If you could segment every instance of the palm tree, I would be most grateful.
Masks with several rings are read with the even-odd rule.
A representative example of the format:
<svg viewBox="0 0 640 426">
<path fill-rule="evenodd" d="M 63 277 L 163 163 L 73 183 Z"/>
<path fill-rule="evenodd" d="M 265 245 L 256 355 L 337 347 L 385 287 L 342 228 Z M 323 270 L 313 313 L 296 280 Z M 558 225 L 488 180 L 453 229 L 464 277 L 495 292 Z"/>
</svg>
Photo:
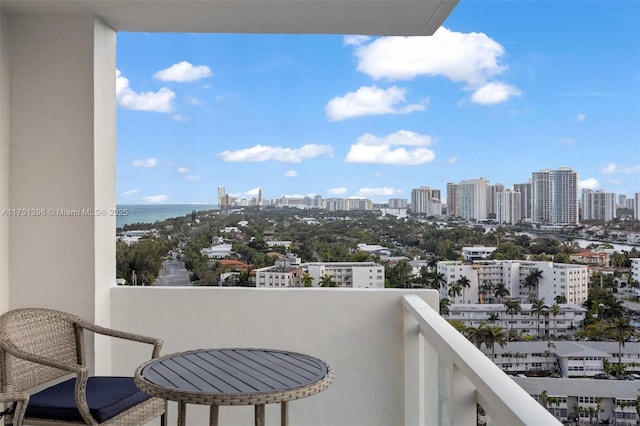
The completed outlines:
<svg viewBox="0 0 640 426">
<path fill-rule="evenodd" d="M 320 280 L 319 285 L 321 287 L 337 287 L 336 283 L 331 275 L 323 275 Z"/>
<path fill-rule="evenodd" d="M 469 340 L 473 343 L 480 349 L 482 345 L 485 341 L 485 332 L 488 327 L 486 323 L 482 322 L 478 327 L 467 327 L 465 330 L 465 334 L 468 340 Z"/>
<path fill-rule="evenodd" d="M 301 282 L 304 288 L 305 287 L 312 287 L 313 282 L 313 278 L 311 274 L 307 271 L 304 271 L 301 278 Z"/>
<path fill-rule="evenodd" d="M 511 316 L 510 327 L 508 334 L 508 342 L 512 333 L 513 325 L 513 316 L 518 313 L 522 314 L 522 309 L 519 302 L 521 301 L 509 298 L 504 301 L 504 305 L 506 309 L 506 313 Z"/>
<path fill-rule="evenodd" d="M 439 311 L 440 315 L 444 317 L 448 316 L 450 312 L 449 309 L 451 303 L 450 299 L 446 298 L 443 298 L 439 300 Z"/>
<path fill-rule="evenodd" d="M 537 295 L 537 289 L 539 282 L 542 277 L 542 271 L 536 268 L 535 267 L 525 278 L 525 285 L 529 290 L 529 299 L 533 301 L 534 293 Z M 535 290 L 532 293 L 532 287 Z"/>
<path fill-rule="evenodd" d="M 561 308 L 559 304 L 558 303 L 554 303 L 549 309 L 549 313 L 553 316 L 553 336 L 555 339 L 556 335 L 556 317 L 560 314 L 561 310 Z"/>
<path fill-rule="evenodd" d="M 555 296 L 554 300 L 556 304 L 565 304 L 567 303 L 567 299 L 565 295 L 561 294 L 560 294 L 556 296 Z"/>
<path fill-rule="evenodd" d="M 465 288 L 470 288 L 470 284 L 471 284 L 470 280 L 464 275 L 463 275 L 455 282 L 460 285 L 462 289 L 462 295 L 463 303 L 465 303 Z"/>
<path fill-rule="evenodd" d="M 535 298 L 533 301 L 531 309 L 531 313 L 536 315 L 537 317 L 537 335 L 538 339 L 540 336 L 539 332 L 540 328 L 540 315 L 545 314 L 549 308 L 548 307 L 548 306 L 544 304 L 544 298 L 539 299 Z"/>
<path fill-rule="evenodd" d="M 488 350 L 491 350 L 491 359 L 494 363 L 495 353 L 495 345 L 496 343 L 502 347 L 506 345 L 506 336 L 504 331 L 502 327 L 498 326 L 490 326 L 486 325 L 482 333 L 482 338 Z"/>
<path fill-rule="evenodd" d="M 430 275 L 430 288 L 438 290 L 440 288 L 445 286 L 447 282 L 446 278 L 443 273 L 440 273 L 436 271 L 433 271 Z"/>
<path fill-rule="evenodd" d="M 494 297 L 499 298 L 502 302 L 505 296 L 506 297 L 510 295 L 509 291 L 506 287 L 504 283 L 499 283 L 496 287 L 494 291 Z"/>
<path fill-rule="evenodd" d="M 462 294 L 462 290 L 461 285 L 456 282 L 450 283 L 450 287 L 448 291 L 448 294 L 454 301 L 456 296 L 460 296 Z"/>
<path fill-rule="evenodd" d="M 621 359 L 622 353 L 622 349 L 625 345 L 626 340 L 636 334 L 635 328 L 630 325 L 630 319 L 627 317 L 623 317 L 621 318 L 617 318 L 614 323 L 610 326 L 608 330 L 613 338 L 617 341 L 619 346 L 618 357 L 618 364 L 622 367 Z"/>
<path fill-rule="evenodd" d="M 491 314 L 490 315 L 487 320 L 489 322 L 494 323 L 500 320 L 500 317 L 498 313 L 496 312 L 495 312 Z"/>
</svg>

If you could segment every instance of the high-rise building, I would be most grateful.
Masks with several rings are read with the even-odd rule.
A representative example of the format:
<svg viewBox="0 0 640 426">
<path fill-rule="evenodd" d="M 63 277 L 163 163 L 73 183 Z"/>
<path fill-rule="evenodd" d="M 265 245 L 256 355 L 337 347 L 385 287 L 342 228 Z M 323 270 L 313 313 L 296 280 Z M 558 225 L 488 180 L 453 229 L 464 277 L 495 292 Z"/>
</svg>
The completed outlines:
<svg viewBox="0 0 640 426">
<path fill-rule="evenodd" d="M 559 225 L 574 225 L 579 223 L 578 218 L 578 173 L 567 167 L 563 167 L 557 170 L 545 170 L 532 173 L 532 221 L 535 223 Z"/>
<path fill-rule="evenodd" d="M 531 187 L 531 183 L 514 184 L 513 187 L 514 191 L 521 193 L 521 210 L 522 216 L 524 220 L 531 220 L 532 204 Z"/>
<path fill-rule="evenodd" d="M 458 185 L 458 193 L 457 202 L 458 216 L 471 221 L 482 221 L 487 219 L 487 200 L 489 192 L 489 181 L 485 178 L 474 179 L 461 181 Z"/>
<path fill-rule="evenodd" d="M 457 202 L 458 192 L 458 185 L 454 183 L 447 183 L 447 212 L 448 216 L 455 217 L 459 216 L 458 213 L 458 206 Z"/>
<path fill-rule="evenodd" d="M 505 188 L 503 184 L 497 183 L 499 184 L 489 185 L 489 192 L 487 202 L 487 214 L 488 218 L 497 218 L 497 194 L 503 192 L 504 192 Z"/>
<path fill-rule="evenodd" d="M 633 201 L 634 219 L 636 220 L 640 220 L 640 193 L 635 193 L 634 196 Z"/>
<path fill-rule="evenodd" d="M 585 220 L 612 221 L 616 216 L 617 209 L 616 202 L 616 194 L 605 192 L 601 190 L 596 191 L 588 189 L 583 189 L 582 194 L 582 219 Z"/>
<path fill-rule="evenodd" d="M 231 205 L 231 199 L 229 195 L 225 193 L 225 187 L 223 186 L 219 186 L 218 189 L 218 205 L 219 209 L 223 210 L 227 209 L 232 206 Z"/>
<path fill-rule="evenodd" d="M 392 209 L 406 209 L 408 206 L 408 202 L 406 198 L 402 199 L 398 198 L 392 198 L 388 200 L 388 207 Z"/>
<path fill-rule="evenodd" d="M 421 187 L 412 189 L 411 194 L 411 211 L 417 214 L 423 214 L 429 216 L 438 216 L 442 215 L 442 204 L 440 198 L 440 190 L 432 189 L 422 185 Z"/>
<path fill-rule="evenodd" d="M 516 224 L 522 221 L 523 217 L 521 209 L 521 193 L 511 190 L 507 190 L 502 192 L 497 193 L 497 198 L 496 221 L 500 224 Z"/>
</svg>

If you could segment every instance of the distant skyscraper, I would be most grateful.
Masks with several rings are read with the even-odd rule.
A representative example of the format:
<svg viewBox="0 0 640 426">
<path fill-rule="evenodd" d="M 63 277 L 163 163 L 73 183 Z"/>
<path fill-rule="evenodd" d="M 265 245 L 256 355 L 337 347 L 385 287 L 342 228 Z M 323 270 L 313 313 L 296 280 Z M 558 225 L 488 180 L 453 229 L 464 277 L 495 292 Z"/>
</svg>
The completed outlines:
<svg viewBox="0 0 640 426">
<path fill-rule="evenodd" d="M 505 188 L 503 184 L 497 183 L 499 184 L 490 185 L 489 190 L 487 208 L 487 216 L 490 218 L 495 218 L 497 213 L 497 194 L 503 192 L 504 192 Z"/>
<path fill-rule="evenodd" d="M 616 218 L 617 207 L 616 204 L 616 193 L 608 193 L 601 190 L 595 191 L 588 189 L 583 189 L 582 194 L 582 216 L 583 220 L 587 220 L 610 221 Z"/>
<path fill-rule="evenodd" d="M 496 193 L 496 221 L 500 224 L 516 224 L 522 221 L 523 218 L 521 210 L 521 193 L 516 191 L 506 190 L 506 191 Z"/>
<path fill-rule="evenodd" d="M 567 167 L 563 167 L 557 170 L 545 170 L 532 173 L 532 222 L 537 223 L 559 225 L 571 225 L 578 224 L 578 173 Z"/>
<path fill-rule="evenodd" d="M 458 185 L 458 193 L 457 202 L 458 216 L 468 220 L 482 221 L 487 219 L 487 200 L 489 192 L 489 181 L 483 177 L 478 179 L 474 179 L 461 181 Z"/>
<path fill-rule="evenodd" d="M 633 203 L 634 217 L 636 220 L 640 220 L 640 193 L 636 193 L 634 194 Z"/>
<path fill-rule="evenodd" d="M 521 211 L 523 219 L 527 220 L 531 220 L 532 205 L 532 201 L 531 188 L 532 186 L 530 182 L 528 183 L 518 184 L 514 184 L 513 187 L 514 191 L 521 193 Z"/>
<path fill-rule="evenodd" d="M 406 198 L 402 199 L 397 198 L 393 198 L 388 200 L 388 207 L 392 209 L 406 209 L 408 206 L 408 202 Z"/>
<path fill-rule="evenodd" d="M 411 210 L 417 214 L 423 214 L 429 216 L 438 216 L 442 215 L 442 204 L 440 198 L 440 190 L 432 189 L 422 185 L 421 187 L 412 189 L 411 194 Z"/>
<path fill-rule="evenodd" d="M 459 216 L 458 211 L 457 196 L 458 198 L 458 185 L 454 183 L 447 183 L 447 214 L 452 217 L 456 217 Z"/>
</svg>

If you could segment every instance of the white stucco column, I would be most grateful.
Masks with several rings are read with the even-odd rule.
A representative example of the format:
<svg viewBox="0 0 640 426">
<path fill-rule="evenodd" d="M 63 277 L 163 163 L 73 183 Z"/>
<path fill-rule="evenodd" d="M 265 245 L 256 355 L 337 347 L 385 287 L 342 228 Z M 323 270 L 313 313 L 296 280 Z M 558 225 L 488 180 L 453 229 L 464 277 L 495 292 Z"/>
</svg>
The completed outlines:
<svg viewBox="0 0 640 426">
<path fill-rule="evenodd" d="M 115 208 L 115 33 L 93 17 L 14 15 L 8 19 L 10 91 L 9 202 L 11 209 L 25 209 L 25 213 L 9 217 L 9 308 L 29 306 L 49 307 L 70 312 L 105 325 L 109 325 L 109 286 L 115 282 L 115 218 L 107 210 Z M 96 350 L 96 367 L 98 371 L 108 368 L 108 350 Z M 107 209 L 106 216 L 93 216 L 98 209 Z"/>
</svg>

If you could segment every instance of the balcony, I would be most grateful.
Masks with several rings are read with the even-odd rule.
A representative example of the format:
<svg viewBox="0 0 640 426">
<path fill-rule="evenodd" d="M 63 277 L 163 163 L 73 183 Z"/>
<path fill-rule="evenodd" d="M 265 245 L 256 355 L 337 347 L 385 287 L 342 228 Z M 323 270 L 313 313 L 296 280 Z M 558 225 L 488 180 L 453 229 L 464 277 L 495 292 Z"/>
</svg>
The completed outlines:
<svg viewBox="0 0 640 426">
<path fill-rule="evenodd" d="M 437 291 L 426 290 L 294 289 L 196 288 L 167 288 L 113 287 L 111 291 L 111 318 L 114 327 L 165 338 L 164 353 L 211 347 L 263 347 L 291 350 L 316 356 L 328 362 L 335 371 L 335 381 L 326 392 L 290 403 L 290 418 L 293 423 L 303 425 L 477 425 L 477 403 L 483 407 L 489 425 L 559 424 L 547 411 L 443 319 L 431 308 L 437 305 Z M 147 355 L 145 349 L 117 341 L 111 348 L 113 374 L 129 374 Z M 252 407 L 224 407 L 220 409 L 221 424 L 252 424 Z M 188 406 L 188 424 L 207 424 L 208 412 L 206 407 Z M 279 424 L 278 406 L 267 406 L 267 424 Z M 177 407 L 169 404 L 170 424 L 175 421 Z"/>
</svg>

